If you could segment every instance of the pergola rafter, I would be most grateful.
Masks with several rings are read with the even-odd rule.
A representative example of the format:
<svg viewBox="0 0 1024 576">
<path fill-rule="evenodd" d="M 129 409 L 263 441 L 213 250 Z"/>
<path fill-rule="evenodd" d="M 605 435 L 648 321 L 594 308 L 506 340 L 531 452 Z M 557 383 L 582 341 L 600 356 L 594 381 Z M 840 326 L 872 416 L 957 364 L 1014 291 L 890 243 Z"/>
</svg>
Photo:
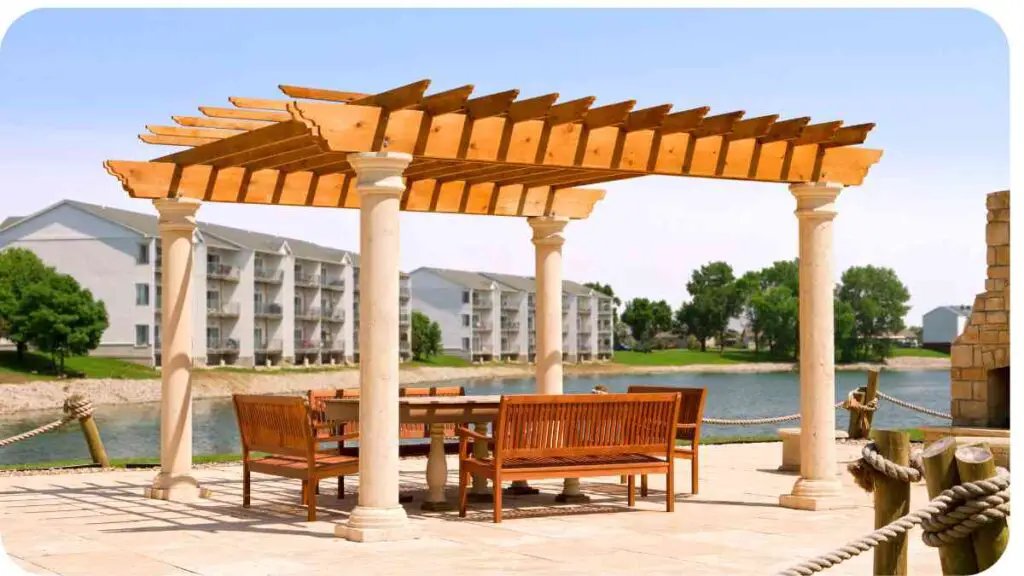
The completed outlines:
<svg viewBox="0 0 1024 576">
<path fill-rule="evenodd" d="M 229 97 L 233 108 L 199 106 L 205 117 L 173 116 L 178 126 L 146 125 L 150 133 L 139 135 L 146 143 L 191 147 L 153 160 L 160 164 L 241 169 L 246 176 L 237 182 L 262 182 L 278 173 L 288 182 L 338 175 L 344 180 L 355 174 L 345 157 L 352 152 L 402 151 L 415 156 L 405 175 L 409 191 L 438 182 L 451 188 L 463 182 L 465 200 L 457 205 L 470 205 L 470 190 L 490 189 L 495 198 L 520 186 L 520 199 L 532 188 L 557 190 L 654 174 L 789 183 L 827 181 L 845 185 L 859 185 L 882 151 L 860 147 L 875 124 L 844 125 L 840 120 L 812 124 L 809 116 L 780 120 L 778 114 L 745 119 L 743 110 L 710 115 L 708 106 L 672 113 L 670 103 L 636 110 L 632 100 L 597 106 L 592 96 L 560 102 L 558 93 L 520 99 L 516 89 L 476 96 L 472 84 L 426 95 L 430 82 L 423 80 L 375 94 L 286 85 L 279 86 L 288 99 Z M 185 188 L 177 193 L 213 201 L 267 201 L 264 193 L 239 189 L 228 195 L 228 182 L 219 184 L 215 181 L 201 191 Z M 336 194 L 329 187 L 307 193 L 270 195 L 305 205 L 332 205 Z M 133 186 L 129 178 L 121 178 L 127 189 L 156 190 L 151 185 Z M 421 205 L 414 200 L 402 206 Z"/>
</svg>

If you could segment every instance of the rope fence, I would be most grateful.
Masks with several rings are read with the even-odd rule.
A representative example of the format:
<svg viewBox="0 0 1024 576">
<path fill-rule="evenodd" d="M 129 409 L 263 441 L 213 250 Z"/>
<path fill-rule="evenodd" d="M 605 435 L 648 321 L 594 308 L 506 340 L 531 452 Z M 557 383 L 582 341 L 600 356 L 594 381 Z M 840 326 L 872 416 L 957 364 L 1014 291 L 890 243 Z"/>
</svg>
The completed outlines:
<svg viewBox="0 0 1024 576">
<path fill-rule="evenodd" d="M 79 396 L 72 396 L 65 400 L 63 407 L 64 415 L 59 419 L 51 422 L 29 431 L 4 439 L 0 440 L 0 448 L 61 428 L 73 421 L 81 419 L 92 415 L 93 411 L 93 404 L 89 400 Z"/>
<path fill-rule="evenodd" d="M 879 391 L 876 398 L 864 405 L 854 397 L 855 390 L 849 393 L 848 398 L 833 405 L 836 410 L 840 408 L 856 412 L 875 412 L 878 408 L 878 397 L 898 406 L 948 420 L 952 420 L 952 415 L 916 405 L 883 393 Z M 798 420 L 802 417 L 800 413 L 781 416 L 747 419 L 703 418 L 702 422 L 709 425 L 740 426 L 772 424 Z"/>
</svg>

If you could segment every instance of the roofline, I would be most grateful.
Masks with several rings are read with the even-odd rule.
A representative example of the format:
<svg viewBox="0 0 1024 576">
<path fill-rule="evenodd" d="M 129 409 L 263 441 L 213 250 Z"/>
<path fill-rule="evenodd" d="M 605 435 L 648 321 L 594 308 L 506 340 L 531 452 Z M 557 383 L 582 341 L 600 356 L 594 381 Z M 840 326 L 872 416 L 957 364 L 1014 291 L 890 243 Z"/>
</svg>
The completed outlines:
<svg viewBox="0 0 1024 576">
<path fill-rule="evenodd" d="M 75 204 L 77 201 L 65 198 L 40 210 L 25 216 L 3 228 L 0 228 L 0 233 L 5 232 L 18 226 L 26 222 L 65 205 L 92 216 L 111 223 L 133 232 L 145 238 L 154 238 L 155 236 L 145 233 L 135 228 L 113 219 L 90 212 Z M 105 206 L 99 205 L 98 208 L 108 208 Z"/>
</svg>

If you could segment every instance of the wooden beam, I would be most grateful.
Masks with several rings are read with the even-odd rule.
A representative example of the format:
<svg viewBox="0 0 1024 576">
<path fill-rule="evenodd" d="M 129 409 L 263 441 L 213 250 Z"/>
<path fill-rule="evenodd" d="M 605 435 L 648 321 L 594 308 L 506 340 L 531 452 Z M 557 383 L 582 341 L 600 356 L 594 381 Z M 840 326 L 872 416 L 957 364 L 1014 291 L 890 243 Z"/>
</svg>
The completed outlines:
<svg viewBox="0 0 1024 576">
<path fill-rule="evenodd" d="M 105 169 L 118 180 L 131 197 L 152 199 L 171 197 L 195 198 L 208 202 L 358 208 L 358 195 L 350 194 L 346 198 L 341 195 L 351 176 L 339 175 L 317 176 L 310 172 L 283 173 L 273 169 L 251 170 L 240 167 L 232 167 L 215 170 L 206 165 L 181 166 L 170 163 L 117 161 L 104 162 Z M 604 194 L 603 190 L 583 189 L 560 189 L 553 198 L 550 210 L 533 205 L 525 205 L 520 200 L 527 191 L 524 187 L 508 187 L 504 191 L 492 183 L 468 184 L 461 182 L 442 183 L 444 190 L 454 192 L 442 205 L 432 207 L 429 203 L 411 203 L 402 210 L 414 211 L 460 213 L 486 213 L 477 205 L 471 206 L 460 200 L 463 193 L 485 192 L 488 198 L 494 194 L 515 200 L 495 214 L 513 216 L 555 214 L 575 219 L 586 218 Z M 426 180 L 408 184 L 433 188 L 434 181 Z"/>
<path fill-rule="evenodd" d="M 643 109 L 630 112 L 623 127 L 626 132 L 651 129 L 660 126 L 671 109 L 671 104 L 657 106 Z"/>
<path fill-rule="evenodd" d="M 429 78 L 380 93 L 351 100 L 349 105 L 368 106 L 375 106 L 391 111 L 408 108 L 420 103 L 426 90 L 430 84 Z"/>
<path fill-rule="evenodd" d="M 492 117 L 502 115 L 508 111 L 512 103 L 518 96 L 520 90 L 515 89 L 491 94 L 469 100 L 465 105 L 465 109 L 468 116 L 475 119 Z"/>
<path fill-rule="evenodd" d="M 268 155 L 242 164 L 243 167 L 252 170 L 257 170 L 269 168 L 274 168 L 318 155 L 322 152 L 320 146 L 316 144 L 312 144 L 307 146 L 297 148 L 276 154 Z"/>
<path fill-rule="evenodd" d="M 690 133 L 697 129 L 701 124 L 710 108 L 708 107 L 701 107 L 678 112 L 667 115 L 662 122 L 660 132 L 663 135 L 681 133 Z"/>
<path fill-rule="evenodd" d="M 259 129 L 228 138 L 213 141 L 206 146 L 176 153 L 156 159 L 157 162 L 170 162 L 183 165 L 200 164 L 208 164 L 227 157 L 261 147 L 277 145 L 284 141 L 309 138 L 309 133 L 305 125 L 299 122 L 281 122 Z"/>
<path fill-rule="evenodd" d="M 796 146 L 811 144 L 817 144 L 829 141 L 834 137 L 836 132 L 842 125 L 843 121 L 833 121 L 829 122 L 810 125 L 805 127 L 798 138 L 792 143 Z"/>
<path fill-rule="evenodd" d="M 590 109 L 583 119 L 583 124 L 588 128 L 592 130 L 608 126 L 622 125 L 625 122 L 630 112 L 635 105 L 635 100 L 630 100 Z"/>
<path fill-rule="evenodd" d="M 761 137 L 767 135 L 773 125 L 779 116 L 777 115 L 768 115 L 739 121 L 734 124 L 731 131 L 728 135 L 728 140 L 740 140 Z"/>
<path fill-rule="evenodd" d="M 517 101 L 512 103 L 507 111 L 506 116 L 510 123 L 515 123 L 527 120 L 536 119 L 545 117 L 552 106 L 559 96 L 558 92 Z"/>
<path fill-rule="evenodd" d="M 867 138 L 868 133 L 875 127 L 875 123 L 867 123 L 863 124 L 842 127 L 837 130 L 830 141 L 824 142 L 821 144 L 827 148 L 862 144 Z"/>
<path fill-rule="evenodd" d="M 264 111 L 203 106 L 198 107 L 204 115 L 212 117 L 221 118 L 252 120 L 258 120 L 276 122 L 286 122 L 292 119 L 290 115 L 286 112 Z"/>
<path fill-rule="evenodd" d="M 230 130 L 199 128 L 179 127 L 155 125 L 146 125 L 146 129 L 157 135 L 190 137 L 197 138 L 220 139 L 243 133 L 245 131 L 239 130 Z"/>
<path fill-rule="evenodd" d="M 810 121 L 810 117 L 800 117 L 778 122 L 772 125 L 767 134 L 758 139 L 763 144 L 782 141 L 794 140 L 800 136 L 804 128 Z"/>
<path fill-rule="evenodd" d="M 424 97 L 420 103 L 414 108 L 423 110 L 433 116 L 454 112 L 462 110 L 468 99 L 474 89 L 474 85 L 466 85 L 457 88 L 442 92 L 437 93 Z"/>
<path fill-rule="evenodd" d="M 346 103 L 369 96 L 368 94 L 359 92 L 340 91 L 327 89 L 295 86 L 282 84 L 278 86 L 281 91 L 288 96 L 294 98 L 300 98 L 325 101 Z"/>
<path fill-rule="evenodd" d="M 208 138 L 181 136 L 172 136 L 145 134 L 141 134 L 137 137 L 142 141 L 149 144 L 163 145 L 184 146 L 194 147 L 219 141 L 219 138 Z"/>
<path fill-rule="evenodd" d="M 579 99 L 560 103 L 552 106 L 548 112 L 547 119 L 547 123 L 551 126 L 556 126 L 572 122 L 578 121 L 584 118 L 597 97 L 589 96 Z"/>
<path fill-rule="evenodd" d="M 745 111 L 736 111 L 732 112 L 704 118 L 699 126 L 692 131 L 693 138 L 704 138 L 709 136 L 724 135 L 730 133 L 735 125 L 744 115 Z"/>
<path fill-rule="evenodd" d="M 287 101 L 261 98 L 233 97 L 229 97 L 229 101 L 235 106 L 239 108 L 253 109 L 274 110 L 282 111 L 286 110 Z"/>
<path fill-rule="evenodd" d="M 177 116 L 172 116 L 173 121 L 183 126 L 197 127 L 216 128 L 240 130 L 253 130 L 272 125 L 272 122 L 251 120 L 212 118 L 208 117 Z"/>
</svg>

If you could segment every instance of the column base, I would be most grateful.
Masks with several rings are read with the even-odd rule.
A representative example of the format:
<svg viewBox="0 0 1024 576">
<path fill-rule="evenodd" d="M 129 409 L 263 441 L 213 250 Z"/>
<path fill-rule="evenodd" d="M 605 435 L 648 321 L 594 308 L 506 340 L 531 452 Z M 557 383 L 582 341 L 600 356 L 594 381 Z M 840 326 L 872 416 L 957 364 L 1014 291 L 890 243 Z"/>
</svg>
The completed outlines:
<svg viewBox="0 0 1024 576">
<path fill-rule="evenodd" d="M 780 506 L 788 508 L 813 511 L 852 508 L 854 504 L 852 499 L 844 495 L 841 482 L 836 479 L 813 479 L 799 478 L 794 486 L 791 494 L 780 495 Z"/>
<path fill-rule="evenodd" d="M 336 526 L 335 535 L 351 541 L 362 542 L 375 542 L 405 540 L 418 538 L 418 533 L 409 523 L 404 507 L 399 506 L 384 508 L 357 506 L 350 515 L 349 520 L 346 524 Z"/>
<path fill-rule="evenodd" d="M 512 496 L 533 495 L 539 494 L 539 489 L 530 486 L 524 481 L 514 481 L 509 487 L 504 489 L 504 494 Z"/>
<path fill-rule="evenodd" d="M 197 480 L 189 474 L 172 477 L 162 472 L 155 477 L 151 486 L 144 489 L 144 497 L 152 499 L 179 502 L 193 502 L 200 499 L 208 498 L 213 494 L 210 490 L 199 486 Z"/>
</svg>

